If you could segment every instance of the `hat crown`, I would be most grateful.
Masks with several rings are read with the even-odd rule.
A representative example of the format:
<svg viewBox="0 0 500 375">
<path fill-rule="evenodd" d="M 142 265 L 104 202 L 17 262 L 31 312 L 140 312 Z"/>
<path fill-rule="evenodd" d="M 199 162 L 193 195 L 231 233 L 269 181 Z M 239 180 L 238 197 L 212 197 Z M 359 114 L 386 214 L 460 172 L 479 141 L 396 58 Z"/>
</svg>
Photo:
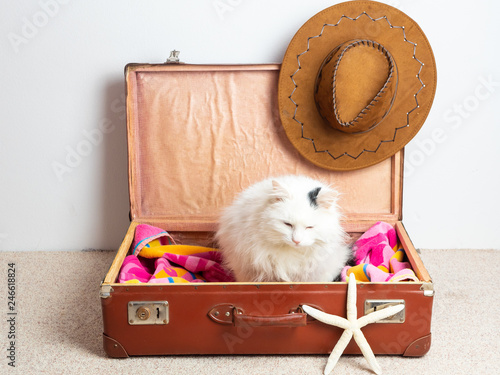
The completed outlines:
<svg viewBox="0 0 500 375">
<path fill-rule="evenodd" d="M 332 50 L 326 57 L 321 65 L 317 76 L 315 88 L 315 100 L 319 111 L 324 120 L 335 129 L 348 133 L 360 133 L 368 131 L 374 128 L 384 119 L 391 109 L 397 89 L 397 70 L 394 60 L 389 52 L 380 44 L 374 41 L 362 39 L 358 39 L 343 43 Z"/>
</svg>

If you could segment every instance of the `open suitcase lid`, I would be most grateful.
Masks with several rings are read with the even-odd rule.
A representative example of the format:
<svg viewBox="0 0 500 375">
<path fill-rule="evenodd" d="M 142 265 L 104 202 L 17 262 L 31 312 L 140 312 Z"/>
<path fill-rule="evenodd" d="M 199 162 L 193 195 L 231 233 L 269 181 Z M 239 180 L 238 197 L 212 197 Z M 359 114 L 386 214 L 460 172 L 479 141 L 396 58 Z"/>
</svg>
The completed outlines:
<svg viewBox="0 0 500 375">
<path fill-rule="evenodd" d="M 280 65 L 204 65 L 170 64 L 157 65 L 131 64 L 126 67 L 127 99 L 127 123 L 129 166 L 129 186 L 131 217 L 134 221 L 162 224 L 171 231 L 214 231 L 220 210 L 232 202 L 236 194 L 252 184 L 265 178 L 286 174 L 302 174 L 333 184 L 341 193 L 340 206 L 343 210 L 346 230 L 351 231 L 365 230 L 376 221 L 381 220 L 394 223 L 402 218 L 402 191 L 403 151 L 376 165 L 364 169 L 345 172 L 336 172 L 320 168 L 307 161 L 296 151 L 287 138 L 279 119 L 277 96 Z"/>
</svg>

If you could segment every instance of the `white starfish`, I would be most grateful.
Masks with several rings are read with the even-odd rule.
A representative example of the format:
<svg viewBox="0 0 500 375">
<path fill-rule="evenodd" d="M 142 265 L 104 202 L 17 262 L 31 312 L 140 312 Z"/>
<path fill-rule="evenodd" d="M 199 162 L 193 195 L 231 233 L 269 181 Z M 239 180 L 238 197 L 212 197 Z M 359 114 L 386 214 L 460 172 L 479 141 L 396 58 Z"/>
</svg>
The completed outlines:
<svg viewBox="0 0 500 375">
<path fill-rule="evenodd" d="M 347 319 L 334 315 L 328 314 L 307 305 L 302 305 L 304 311 L 316 319 L 324 323 L 345 329 L 331 353 L 324 371 L 324 375 L 328 375 L 333 369 L 353 336 L 362 353 L 368 362 L 373 371 L 377 374 L 381 374 L 382 370 L 377 362 L 369 344 L 363 334 L 361 330 L 366 325 L 391 316 L 403 310 L 404 306 L 402 304 L 390 306 L 383 309 L 368 314 L 357 319 L 357 311 L 356 302 L 357 298 L 356 287 L 356 280 L 354 274 L 351 274 L 349 278 L 347 297 Z"/>
</svg>

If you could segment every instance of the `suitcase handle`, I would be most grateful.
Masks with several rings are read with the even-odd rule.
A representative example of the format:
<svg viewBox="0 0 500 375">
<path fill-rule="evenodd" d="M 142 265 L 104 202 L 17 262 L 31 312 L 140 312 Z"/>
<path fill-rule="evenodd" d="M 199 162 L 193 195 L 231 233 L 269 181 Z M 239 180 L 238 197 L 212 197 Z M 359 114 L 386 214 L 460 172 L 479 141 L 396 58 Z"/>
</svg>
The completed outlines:
<svg viewBox="0 0 500 375">
<path fill-rule="evenodd" d="M 263 316 L 247 315 L 236 313 L 233 316 L 234 326 L 268 326 L 291 327 L 295 327 L 306 326 L 307 320 L 307 314 L 303 313 L 293 313 L 280 315 L 270 316 Z"/>
<path fill-rule="evenodd" d="M 307 314 L 299 310 L 291 310 L 291 312 L 287 314 L 277 315 L 246 315 L 242 309 L 230 304 L 222 304 L 214 306 L 209 312 L 208 316 L 217 323 L 224 324 L 230 324 L 238 327 L 245 326 L 264 326 L 287 327 L 293 327 L 306 326 L 307 322 Z"/>
</svg>

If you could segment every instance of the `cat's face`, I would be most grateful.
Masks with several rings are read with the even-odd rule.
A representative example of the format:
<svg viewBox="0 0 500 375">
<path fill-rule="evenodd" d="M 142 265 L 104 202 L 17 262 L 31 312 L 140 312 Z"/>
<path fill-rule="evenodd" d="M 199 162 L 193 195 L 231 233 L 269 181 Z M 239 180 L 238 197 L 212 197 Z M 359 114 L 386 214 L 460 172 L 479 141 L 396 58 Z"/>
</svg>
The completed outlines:
<svg viewBox="0 0 500 375">
<path fill-rule="evenodd" d="M 319 242 L 325 242 L 328 235 L 328 228 L 338 219 L 331 206 L 334 202 L 331 199 L 336 199 L 336 192 L 332 192 L 328 190 L 317 188 L 307 191 L 290 191 L 278 184 L 274 186 L 273 195 L 269 202 L 269 206 L 266 211 L 267 221 L 267 227 L 270 232 L 266 234 L 275 244 L 285 245 L 289 247 L 299 249 L 313 246 Z M 334 193 L 335 196 L 328 196 Z"/>
<path fill-rule="evenodd" d="M 314 245 L 317 239 L 317 223 L 314 217 L 307 215 L 300 215 L 303 217 L 298 217 L 291 212 L 284 211 L 280 221 L 278 218 L 274 224 L 276 231 L 282 235 L 282 241 L 288 245 L 294 247 L 306 247 Z"/>
</svg>

